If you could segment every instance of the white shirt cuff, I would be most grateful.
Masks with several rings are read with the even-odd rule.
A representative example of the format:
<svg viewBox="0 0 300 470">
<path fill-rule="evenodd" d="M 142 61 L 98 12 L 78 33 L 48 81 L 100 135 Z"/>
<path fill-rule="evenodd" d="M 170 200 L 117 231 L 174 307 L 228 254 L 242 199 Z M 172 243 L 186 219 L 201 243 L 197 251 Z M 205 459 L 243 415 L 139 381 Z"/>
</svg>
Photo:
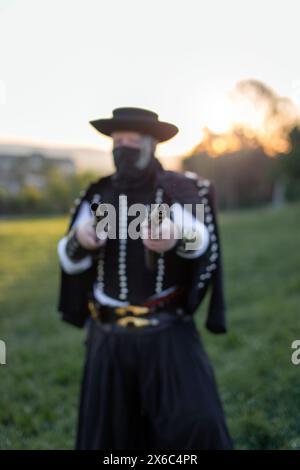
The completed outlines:
<svg viewBox="0 0 300 470">
<path fill-rule="evenodd" d="M 66 245 L 68 240 L 66 236 L 58 242 L 58 254 L 62 268 L 68 274 L 78 274 L 87 270 L 92 266 L 92 257 L 89 255 L 81 260 L 75 262 L 71 260 L 68 256 L 66 252 Z"/>
<path fill-rule="evenodd" d="M 191 213 L 178 203 L 174 203 L 172 207 L 173 220 L 179 229 L 181 234 L 181 237 L 186 239 L 189 234 L 193 235 L 195 241 L 189 241 L 185 242 L 184 239 L 178 246 L 176 252 L 179 257 L 192 259 L 197 258 L 205 253 L 209 245 L 209 232 L 205 224 L 194 217 Z"/>
</svg>

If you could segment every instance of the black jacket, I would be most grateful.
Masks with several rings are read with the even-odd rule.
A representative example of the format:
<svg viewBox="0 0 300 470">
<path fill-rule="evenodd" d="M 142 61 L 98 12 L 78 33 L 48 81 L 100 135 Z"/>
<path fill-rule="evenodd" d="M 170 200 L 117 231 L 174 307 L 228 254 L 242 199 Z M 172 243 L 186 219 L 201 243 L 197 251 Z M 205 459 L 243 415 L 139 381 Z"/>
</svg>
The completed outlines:
<svg viewBox="0 0 300 470">
<path fill-rule="evenodd" d="M 186 309 L 188 313 L 193 314 L 201 303 L 207 293 L 210 293 L 210 300 L 206 322 L 206 326 L 212 333 L 226 333 L 225 307 L 223 285 L 222 263 L 219 232 L 216 214 L 215 192 L 212 183 L 207 180 L 199 178 L 194 174 L 182 174 L 162 170 L 156 184 L 163 188 L 172 203 L 190 204 L 203 203 L 205 208 L 205 217 L 204 221 L 210 231 L 210 243 L 205 255 L 189 260 L 190 280 L 189 287 L 186 297 Z M 58 309 L 61 313 L 63 320 L 82 328 L 89 315 L 88 306 L 88 295 L 91 289 L 96 273 L 96 267 L 92 265 L 90 269 L 80 274 L 70 275 L 61 269 L 61 277 Z M 95 194 L 99 194 L 104 202 L 111 199 L 112 188 L 111 175 L 91 184 L 85 193 L 76 201 L 69 227 L 70 228 L 83 200 L 91 203 Z"/>
</svg>

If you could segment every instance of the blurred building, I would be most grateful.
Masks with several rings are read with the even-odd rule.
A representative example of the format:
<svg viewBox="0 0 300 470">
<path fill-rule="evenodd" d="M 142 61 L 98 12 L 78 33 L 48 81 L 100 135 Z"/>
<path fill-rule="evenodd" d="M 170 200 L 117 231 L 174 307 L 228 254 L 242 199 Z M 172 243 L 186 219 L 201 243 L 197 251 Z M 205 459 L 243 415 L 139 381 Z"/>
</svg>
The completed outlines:
<svg viewBox="0 0 300 470">
<path fill-rule="evenodd" d="M 72 159 L 62 155 L 61 157 L 52 157 L 44 155 L 42 152 L 33 151 L 27 154 L 21 151 L 21 152 L 12 153 L 12 152 L 0 147 L 0 186 L 10 194 L 17 194 L 23 186 L 30 186 L 42 189 L 46 186 L 47 177 L 51 172 L 56 171 L 65 177 L 68 177 L 74 174 L 76 170 L 75 164 Z"/>
</svg>

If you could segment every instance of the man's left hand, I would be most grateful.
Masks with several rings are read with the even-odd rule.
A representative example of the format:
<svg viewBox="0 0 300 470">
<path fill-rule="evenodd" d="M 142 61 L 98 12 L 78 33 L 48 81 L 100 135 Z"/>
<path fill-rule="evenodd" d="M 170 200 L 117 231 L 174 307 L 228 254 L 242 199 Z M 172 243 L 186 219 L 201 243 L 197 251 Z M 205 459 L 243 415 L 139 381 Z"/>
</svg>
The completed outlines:
<svg viewBox="0 0 300 470">
<path fill-rule="evenodd" d="M 171 250 L 176 245 L 179 238 L 179 230 L 176 224 L 170 219 L 167 216 L 157 228 L 157 226 L 151 227 L 147 224 L 142 225 L 142 236 L 144 245 L 148 250 L 160 253 Z"/>
</svg>

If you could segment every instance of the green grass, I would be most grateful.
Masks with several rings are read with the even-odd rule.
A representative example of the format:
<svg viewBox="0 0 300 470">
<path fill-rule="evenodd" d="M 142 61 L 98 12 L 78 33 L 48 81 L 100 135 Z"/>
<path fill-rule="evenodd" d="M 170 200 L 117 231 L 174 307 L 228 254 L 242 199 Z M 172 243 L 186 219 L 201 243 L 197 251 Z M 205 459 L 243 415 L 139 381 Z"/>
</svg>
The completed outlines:
<svg viewBox="0 0 300 470">
<path fill-rule="evenodd" d="M 291 344 L 294 339 L 300 339 L 300 249 L 300 205 L 293 205 L 279 210 L 265 209 L 254 211 L 225 214 L 221 218 L 229 327 L 229 334 L 222 336 L 211 335 L 202 327 L 206 314 L 206 302 L 197 314 L 197 321 L 214 367 L 229 426 L 237 449 L 300 449 L 300 367 L 291 364 Z M 0 367 L 0 449 L 67 449 L 73 447 L 81 373 L 84 355 L 83 332 L 61 322 L 56 311 L 58 275 L 56 243 L 63 233 L 67 222 L 64 218 L 1 221 L 0 227 L 1 264 L 0 281 L 1 302 L 0 337 L 7 344 L 7 364 Z"/>
</svg>

